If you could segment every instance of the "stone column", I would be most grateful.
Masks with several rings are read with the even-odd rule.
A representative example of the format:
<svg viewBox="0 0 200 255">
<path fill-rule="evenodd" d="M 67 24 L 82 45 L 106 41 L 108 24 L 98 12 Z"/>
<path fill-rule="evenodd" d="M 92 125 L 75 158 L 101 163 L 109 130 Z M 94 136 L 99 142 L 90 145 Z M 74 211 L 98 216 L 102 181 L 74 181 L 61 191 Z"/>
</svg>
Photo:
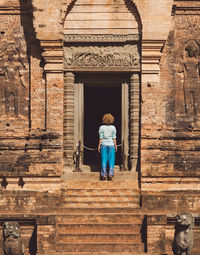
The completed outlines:
<svg viewBox="0 0 200 255">
<path fill-rule="evenodd" d="M 130 155 L 129 159 L 130 159 L 131 166 L 131 170 L 136 170 L 138 160 L 139 148 L 139 126 L 140 120 L 139 122 L 140 114 L 140 84 L 139 73 L 134 73 L 131 75 L 130 82 L 130 89 L 129 93 L 130 103 L 129 109 L 130 113 L 129 120 L 129 141 Z"/>
<path fill-rule="evenodd" d="M 64 79 L 64 156 L 65 166 L 72 168 L 73 164 L 74 143 L 74 74 L 71 72 L 65 72 Z"/>
</svg>

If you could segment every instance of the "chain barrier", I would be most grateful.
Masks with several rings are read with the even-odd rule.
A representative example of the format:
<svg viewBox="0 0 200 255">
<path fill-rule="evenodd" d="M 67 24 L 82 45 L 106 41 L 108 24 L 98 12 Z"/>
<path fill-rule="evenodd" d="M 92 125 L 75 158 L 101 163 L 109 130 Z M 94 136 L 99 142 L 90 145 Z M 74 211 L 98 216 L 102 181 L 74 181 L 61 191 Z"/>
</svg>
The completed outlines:
<svg viewBox="0 0 200 255">
<path fill-rule="evenodd" d="M 93 151 L 98 150 L 98 148 L 92 149 L 94 148 L 90 148 L 86 146 L 81 144 L 82 147 L 88 150 Z M 116 146 L 118 147 L 123 146 L 123 144 L 119 144 L 119 145 Z M 124 147 L 125 145 L 128 149 L 129 148 L 128 145 L 124 144 Z"/>
<path fill-rule="evenodd" d="M 80 161 L 82 153 L 83 155 L 83 150 L 82 152 L 81 147 L 90 151 L 98 151 L 98 148 L 90 148 L 80 143 L 82 142 L 80 140 L 76 147 L 76 150 L 73 155 L 73 161 L 75 168 L 74 172 L 82 172 L 82 170 L 80 168 Z M 128 145 L 124 144 L 120 144 L 116 146 L 119 147 L 123 146 L 124 148 L 124 152 L 125 150 L 125 146 L 127 149 L 127 155 L 129 155 L 128 152 L 129 148 Z M 125 153 L 123 153 L 124 155 L 125 157 Z"/>
<path fill-rule="evenodd" d="M 81 144 L 82 147 L 86 149 L 91 151 L 95 151 L 99 149 L 98 148 L 92 149 L 94 148 L 90 148 L 86 146 Z"/>
</svg>

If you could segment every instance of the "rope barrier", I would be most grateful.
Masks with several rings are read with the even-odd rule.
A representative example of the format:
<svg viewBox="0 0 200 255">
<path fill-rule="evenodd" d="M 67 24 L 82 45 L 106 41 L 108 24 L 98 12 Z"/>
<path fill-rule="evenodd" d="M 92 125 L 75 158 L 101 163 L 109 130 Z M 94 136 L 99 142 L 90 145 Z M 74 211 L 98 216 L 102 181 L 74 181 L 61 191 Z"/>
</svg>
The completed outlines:
<svg viewBox="0 0 200 255">
<path fill-rule="evenodd" d="M 88 150 L 93 151 L 98 150 L 98 148 L 92 149 L 94 148 L 90 148 L 82 144 L 81 145 L 82 147 Z M 119 144 L 119 145 L 116 146 L 118 147 L 123 146 L 123 144 Z M 124 144 L 124 146 L 125 146 L 129 149 L 128 145 Z"/>
<path fill-rule="evenodd" d="M 73 157 L 73 158 L 75 169 L 74 171 L 77 172 L 82 172 L 82 170 L 80 168 L 80 158 L 83 153 L 83 151 L 81 151 L 81 147 L 86 149 L 90 151 L 96 151 L 99 149 L 97 148 L 90 148 L 82 144 L 81 144 L 80 140 L 79 143 L 75 146 L 77 146 L 77 150 L 74 152 Z M 129 151 L 129 149 L 128 145 L 124 144 L 120 144 L 116 146 L 118 147 L 123 146 L 127 148 Z M 127 155 L 129 155 L 128 152 Z M 124 155 L 125 157 L 125 154 Z"/>
<path fill-rule="evenodd" d="M 90 148 L 86 146 L 81 144 L 82 147 L 88 150 L 92 151 L 99 150 L 97 148 L 93 149 L 94 148 Z"/>
</svg>

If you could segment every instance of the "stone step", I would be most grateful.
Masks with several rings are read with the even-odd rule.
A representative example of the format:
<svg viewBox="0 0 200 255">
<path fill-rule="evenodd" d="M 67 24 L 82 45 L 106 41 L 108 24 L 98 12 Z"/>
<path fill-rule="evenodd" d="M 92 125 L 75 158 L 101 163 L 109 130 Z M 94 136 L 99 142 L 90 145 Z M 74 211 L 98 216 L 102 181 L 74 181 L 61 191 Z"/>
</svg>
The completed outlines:
<svg viewBox="0 0 200 255">
<path fill-rule="evenodd" d="M 140 197 L 138 196 L 129 195 L 125 196 L 118 195 L 108 196 L 104 195 L 98 196 L 100 195 L 84 196 L 80 196 L 74 195 L 76 196 L 71 195 L 66 197 L 65 197 L 62 202 L 63 203 L 69 202 L 72 203 L 79 203 L 77 202 L 84 203 L 92 203 L 90 202 L 96 203 L 100 202 L 101 203 L 106 202 L 104 203 L 111 202 L 122 202 L 139 203 L 139 201 Z"/>
<path fill-rule="evenodd" d="M 120 233 L 116 234 L 104 234 L 106 233 L 100 234 L 88 233 L 84 233 L 82 234 L 59 234 L 57 240 L 57 244 L 73 243 L 81 242 L 92 243 L 96 243 L 101 242 L 99 243 L 106 242 L 128 242 L 137 243 L 141 242 L 141 236 L 138 232 L 138 234 L 134 233 L 129 234 L 129 233 L 124 234 Z"/>
<path fill-rule="evenodd" d="M 87 214 L 89 213 L 83 214 L 78 213 L 76 214 L 70 214 L 59 216 L 57 218 L 58 225 L 60 223 L 64 224 L 73 223 L 98 223 L 128 223 L 141 224 L 144 216 L 143 215 L 133 214 L 116 213 L 102 214 Z"/>
<path fill-rule="evenodd" d="M 139 233 L 141 229 L 141 224 L 120 223 L 94 224 L 89 223 L 81 224 L 74 223 L 72 224 L 58 224 L 58 228 L 57 230 L 58 234 L 69 234 L 76 233 L 80 234 L 81 233 L 88 233 L 93 234 L 91 233 L 100 234 L 104 233 L 109 234 L 114 234 L 119 233 L 124 234 L 128 233 L 130 234 Z"/>
<path fill-rule="evenodd" d="M 64 203 L 64 207 L 67 208 L 78 208 L 76 207 L 83 208 L 113 208 L 122 207 L 126 208 L 135 207 L 139 207 L 139 201 L 128 202 L 118 201 L 114 202 L 110 201 L 91 201 L 83 202 L 67 201 Z M 62 207 L 62 204 L 61 205 Z"/>
<path fill-rule="evenodd" d="M 77 205 L 76 207 L 72 207 L 63 205 L 56 209 L 56 213 L 58 214 L 60 213 L 64 214 L 71 213 L 91 213 L 89 214 L 96 213 L 139 213 L 143 210 L 140 207 L 132 204 L 131 205 L 130 207 L 123 207 L 123 204 L 119 205 L 118 203 L 117 206 L 112 208 L 108 207 L 101 207 L 100 203 L 98 206 L 90 207 L 80 207 Z"/>
<path fill-rule="evenodd" d="M 87 189 L 81 189 L 79 188 L 75 189 L 69 188 L 71 189 L 66 189 L 65 194 L 68 196 L 72 195 L 75 196 L 120 196 L 118 195 L 122 196 L 133 195 L 140 196 L 140 191 L 135 189 L 115 189 L 117 188 L 104 189 L 100 188 L 96 189 L 92 188 L 94 189 L 89 188 Z"/>
<path fill-rule="evenodd" d="M 64 252 L 62 251 L 71 252 L 85 252 L 83 251 L 92 252 L 102 252 L 102 250 L 106 252 L 132 252 L 137 251 L 138 253 L 140 252 L 144 252 L 144 244 L 140 243 L 124 242 L 115 243 L 111 242 L 93 243 L 83 243 L 79 242 L 81 243 L 70 243 L 60 244 L 56 245 L 56 251 L 59 252 Z"/>
<path fill-rule="evenodd" d="M 112 181 L 101 181 L 99 180 L 100 176 L 100 172 L 66 172 L 64 171 L 63 177 L 66 183 L 85 182 L 99 182 L 104 183 L 109 182 L 109 183 L 113 182 L 117 183 L 122 182 L 127 184 L 128 183 L 134 184 L 135 186 L 136 187 L 138 183 L 138 175 L 135 171 L 134 173 L 130 171 L 118 171 L 114 170 L 114 176 Z M 124 187 L 129 187 L 125 185 Z"/>
<path fill-rule="evenodd" d="M 84 180 L 73 180 L 65 182 L 62 186 L 63 189 L 66 190 L 70 188 L 71 189 L 111 189 L 119 190 L 120 189 L 127 189 L 127 186 L 131 191 L 131 189 L 135 190 L 139 190 L 138 184 L 134 181 L 130 180 L 115 180 L 113 179 L 112 181 L 108 181 L 92 180 L 88 181 Z"/>
<path fill-rule="evenodd" d="M 138 253 L 137 251 L 132 251 L 134 252 L 60 252 L 59 255 L 147 255 L 147 253 L 146 252 L 142 252 Z M 53 254 L 50 253 L 49 255 L 56 255 L 55 253 Z"/>
</svg>

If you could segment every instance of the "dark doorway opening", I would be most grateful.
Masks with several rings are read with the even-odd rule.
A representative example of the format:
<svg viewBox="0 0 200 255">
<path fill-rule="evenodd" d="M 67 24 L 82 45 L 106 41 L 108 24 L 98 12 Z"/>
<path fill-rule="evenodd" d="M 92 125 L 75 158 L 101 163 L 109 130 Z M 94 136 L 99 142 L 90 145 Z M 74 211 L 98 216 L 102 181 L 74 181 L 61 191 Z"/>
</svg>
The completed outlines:
<svg viewBox="0 0 200 255">
<path fill-rule="evenodd" d="M 120 145 L 121 144 L 122 124 L 122 84 L 129 82 L 129 75 L 121 73 L 116 74 L 110 73 L 76 73 L 76 83 L 80 83 L 83 84 L 84 90 L 84 118 L 83 142 L 86 147 L 93 149 L 97 149 L 98 145 L 99 136 L 98 134 L 99 128 L 102 123 L 102 118 L 105 113 L 110 113 L 114 116 L 115 120 L 114 124 L 117 130 L 117 144 Z M 96 150 L 92 151 L 84 148 L 82 157 L 82 161 L 83 165 L 89 165 L 92 172 L 93 171 L 100 171 L 101 162 L 100 153 Z M 116 154 L 116 161 L 115 166 L 122 166 L 122 156 L 121 147 L 118 147 L 118 150 Z"/>
<path fill-rule="evenodd" d="M 121 144 L 121 84 L 116 84 L 112 86 L 93 86 L 86 84 L 84 86 L 84 144 L 88 147 L 93 148 L 97 148 L 98 144 L 98 131 L 101 124 L 102 116 L 107 113 L 111 113 L 115 119 L 114 125 L 116 126 L 117 132 L 117 144 Z M 83 163 L 87 165 L 96 166 L 100 165 L 100 154 L 96 151 L 92 151 L 85 149 L 84 152 Z M 116 165 L 121 165 L 121 149 L 122 148 L 118 147 L 118 151 L 116 154 Z"/>
</svg>

